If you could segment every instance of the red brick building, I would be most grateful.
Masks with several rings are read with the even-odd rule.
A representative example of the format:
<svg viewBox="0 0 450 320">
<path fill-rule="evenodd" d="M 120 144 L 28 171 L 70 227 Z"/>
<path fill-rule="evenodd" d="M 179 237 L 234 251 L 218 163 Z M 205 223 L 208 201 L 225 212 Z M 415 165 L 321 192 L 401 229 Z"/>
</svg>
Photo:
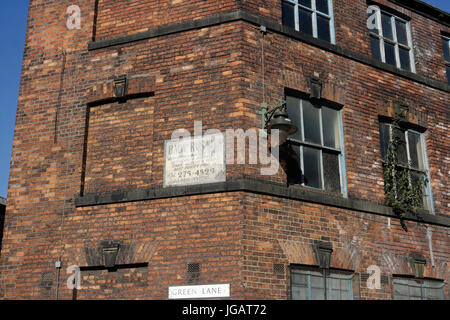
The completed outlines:
<svg viewBox="0 0 450 320">
<path fill-rule="evenodd" d="M 231 299 L 449 299 L 450 151 L 448 83 L 450 15 L 420 1 L 312 0 L 177 0 L 73 0 L 69 9 L 66 1 L 31 0 L 9 180 L 8 203 L 0 262 L 0 297 L 4 299 L 168 299 L 169 288 L 192 285 L 229 284 Z M 165 184 L 166 144 L 175 129 L 194 130 L 194 121 L 202 121 L 203 129 L 242 129 L 261 128 L 261 102 L 274 107 L 281 98 L 287 101 L 287 113 L 298 129 L 283 147 L 277 175 L 261 175 L 262 164 L 226 164 L 225 182 L 172 186 Z M 385 204 L 383 158 L 394 112 L 405 109 L 402 156 L 412 177 L 428 177 L 422 208 L 418 214 L 409 213 L 403 221 Z M 81 288 L 73 291 L 66 286 L 67 267 L 74 265 L 81 267 Z M 377 6 L 368 15 L 368 6 Z"/>
<path fill-rule="evenodd" d="M 6 199 L 2 197 L 0 197 L 0 253 L 1 251 L 2 246 L 3 230 L 4 226 L 4 222 L 6 207 Z"/>
</svg>

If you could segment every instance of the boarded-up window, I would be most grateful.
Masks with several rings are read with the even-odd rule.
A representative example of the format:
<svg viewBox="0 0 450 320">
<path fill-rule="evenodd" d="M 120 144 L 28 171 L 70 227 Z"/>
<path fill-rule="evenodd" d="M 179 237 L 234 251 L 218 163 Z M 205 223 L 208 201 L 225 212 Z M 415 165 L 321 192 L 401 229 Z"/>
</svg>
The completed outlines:
<svg viewBox="0 0 450 320">
<path fill-rule="evenodd" d="M 107 192 L 147 187 L 150 185 L 152 177 L 153 122 L 153 97 L 130 100 L 124 103 L 114 103 L 91 107 L 88 125 L 83 193 L 92 193 Z"/>
</svg>

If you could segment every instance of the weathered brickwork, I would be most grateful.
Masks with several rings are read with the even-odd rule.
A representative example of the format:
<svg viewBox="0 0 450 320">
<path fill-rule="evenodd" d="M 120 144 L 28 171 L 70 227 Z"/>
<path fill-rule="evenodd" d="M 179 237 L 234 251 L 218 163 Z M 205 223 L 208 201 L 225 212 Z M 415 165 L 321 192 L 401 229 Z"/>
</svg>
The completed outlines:
<svg viewBox="0 0 450 320">
<path fill-rule="evenodd" d="M 426 258 L 425 277 L 445 281 L 444 298 L 450 299 L 449 285 L 450 147 L 448 99 L 449 95 L 440 36 L 450 28 L 446 25 L 386 0 L 377 1 L 410 17 L 417 77 L 390 71 L 369 59 L 357 58 L 371 55 L 365 0 L 333 0 L 337 46 L 326 45 L 269 28 L 267 34 L 260 33 L 260 24 L 239 18 L 223 23 L 220 15 L 240 10 L 271 23 L 281 24 L 281 1 L 240 0 L 216 1 L 138 1 L 80 0 L 72 2 L 81 8 L 81 29 L 67 30 L 66 1 L 31 0 L 13 147 L 4 235 L 0 257 L 0 299 L 7 299 L 69 299 L 167 299 L 168 286 L 197 284 L 230 283 L 232 299 L 290 299 L 290 265 L 318 266 L 313 247 L 316 240 L 330 242 L 333 247 L 331 268 L 355 272 L 360 281 L 355 282 L 355 297 L 362 299 L 393 299 L 392 275 L 414 276 L 409 254 L 420 253 Z M 291 186 L 314 196 L 310 201 L 275 195 L 274 188 L 286 188 L 285 162 L 274 176 L 261 176 L 261 164 L 227 164 L 227 182 L 239 179 L 251 179 L 271 184 L 264 193 L 225 190 L 202 194 L 194 187 L 175 197 L 163 197 L 164 144 L 176 129 L 194 130 L 194 121 L 202 121 L 203 129 L 248 129 L 261 127 L 260 109 L 264 98 L 271 107 L 285 96 L 285 89 L 310 94 L 307 78 L 316 75 L 323 83 L 323 99 L 342 105 L 342 111 L 348 205 L 332 200 L 343 196 Z M 406 220 L 408 231 L 403 230 L 399 220 L 384 208 L 384 191 L 378 117 L 392 115 L 393 107 L 398 101 L 411 107 L 409 122 L 426 127 L 426 143 L 434 208 L 433 220 L 425 213 L 423 222 Z M 382 272 L 382 289 L 369 291 L 365 282 L 369 265 L 378 265 Z M 66 287 L 66 268 L 72 265 L 81 267 L 81 290 L 73 291 Z M 117 268 L 113 270 L 105 268 L 104 245 L 111 242 L 118 245 Z M 77 198 L 110 195 L 110 204 L 77 206 Z M 115 77 L 127 75 L 128 89 L 123 99 L 117 99 L 113 89 Z M 88 44 L 123 37 L 126 43 L 88 50 Z M 135 42 L 125 36 L 153 30 L 163 32 Z M 361 200 L 384 210 L 358 210 L 350 203 Z M 142 201 L 125 201 L 124 191 L 143 193 Z M 186 271 L 189 263 L 200 263 L 200 273 L 194 276 Z M 171 25 L 185 22 L 184 29 L 171 32 Z M 58 287 L 56 261 L 62 262 Z M 427 237 L 427 227 L 432 233 L 431 249 Z M 209 26 L 195 27 L 198 21 L 209 22 Z"/>
<path fill-rule="evenodd" d="M 441 32 L 450 32 L 449 27 L 441 24 L 407 8 L 394 4 L 388 0 L 379 0 L 368 2 L 374 5 L 378 4 L 387 6 L 395 12 L 398 12 L 410 18 L 411 23 L 412 37 L 415 54 L 417 73 L 441 81 L 446 81 L 446 76 L 443 66 L 443 55 L 441 43 Z M 336 44 L 340 46 L 365 55 L 371 55 L 369 33 L 367 27 L 367 1 L 347 0 L 334 0 L 333 3 L 335 26 Z M 281 8 L 280 1 L 276 0 L 262 1 L 264 0 L 242 0 L 242 6 L 246 9 L 259 15 L 264 16 L 277 21 L 281 21 Z"/>
<path fill-rule="evenodd" d="M 147 31 L 159 27 L 175 23 L 203 18 L 209 15 L 238 9 L 238 1 L 232 0 L 217 1 L 205 0 L 193 0 L 189 1 L 169 0 L 147 0 L 131 2 L 127 0 L 98 0 L 95 40 L 99 40 L 126 35 L 132 33 Z"/>
</svg>

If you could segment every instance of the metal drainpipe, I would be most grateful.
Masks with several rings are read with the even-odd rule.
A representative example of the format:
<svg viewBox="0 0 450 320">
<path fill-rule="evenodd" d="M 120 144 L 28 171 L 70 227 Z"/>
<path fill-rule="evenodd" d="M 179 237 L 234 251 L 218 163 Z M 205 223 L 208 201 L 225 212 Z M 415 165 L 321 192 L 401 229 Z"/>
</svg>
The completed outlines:
<svg viewBox="0 0 450 320">
<path fill-rule="evenodd" d="M 64 204 L 62 213 L 61 218 L 60 229 L 61 227 L 59 243 L 60 249 L 60 254 L 58 259 L 59 260 L 55 262 L 55 266 L 57 270 L 56 287 L 56 300 L 59 300 L 60 275 L 62 261 L 61 263 L 64 249 L 63 242 L 63 228 L 66 209 L 67 201 L 65 197 L 68 186 L 67 181 L 64 186 Z M 60 91 L 58 99 L 58 107 L 60 106 L 62 97 L 65 71 L 66 69 L 66 50 L 62 48 L 62 67 L 60 79 Z M 67 154 L 69 154 L 71 145 L 71 129 L 70 127 L 67 143 Z M 70 162 L 70 157 L 67 161 L 65 173 L 68 175 Z M 57 126 L 57 122 L 55 122 L 55 143 L 57 143 L 56 135 L 58 127 Z"/>
<path fill-rule="evenodd" d="M 431 227 L 425 226 L 426 230 L 426 236 L 428 244 L 430 255 L 431 263 L 433 268 L 435 267 L 434 258 L 433 250 L 432 245 L 432 231 Z"/>
<path fill-rule="evenodd" d="M 56 287 L 56 300 L 59 300 L 59 285 L 60 277 L 61 263 L 60 258 L 55 264 L 55 266 L 57 270 Z"/>
<path fill-rule="evenodd" d="M 261 53 L 262 71 L 262 88 L 263 98 L 263 102 L 265 102 L 265 60 L 264 43 L 265 33 L 267 32 L 267 28 L 265 26 L 261 25 L 260 27 L 260 31 L 262 35 L 261 42 Z"/>
</svg>

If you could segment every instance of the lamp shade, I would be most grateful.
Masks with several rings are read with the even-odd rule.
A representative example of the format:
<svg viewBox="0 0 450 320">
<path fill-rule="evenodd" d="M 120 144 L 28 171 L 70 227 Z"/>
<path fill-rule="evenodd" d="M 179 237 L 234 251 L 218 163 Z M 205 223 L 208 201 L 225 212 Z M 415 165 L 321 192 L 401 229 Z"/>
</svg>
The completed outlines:
<svg viewBox="0 0 450 320">
<path fill-rule="evenodd" d="M 275 130 L 279 130 L 279 134 L 280 144 L 281 144 L 285 143 L 289 135 L 295 134 L 298 130 L 298 129 L 292 122 L 289 118 L 287 113 L 285 112 L 279 112 L 275 113 L 273 118 L 270 122 L 268 126 L 268 130 L 270 131 Z"/>
</svg>

